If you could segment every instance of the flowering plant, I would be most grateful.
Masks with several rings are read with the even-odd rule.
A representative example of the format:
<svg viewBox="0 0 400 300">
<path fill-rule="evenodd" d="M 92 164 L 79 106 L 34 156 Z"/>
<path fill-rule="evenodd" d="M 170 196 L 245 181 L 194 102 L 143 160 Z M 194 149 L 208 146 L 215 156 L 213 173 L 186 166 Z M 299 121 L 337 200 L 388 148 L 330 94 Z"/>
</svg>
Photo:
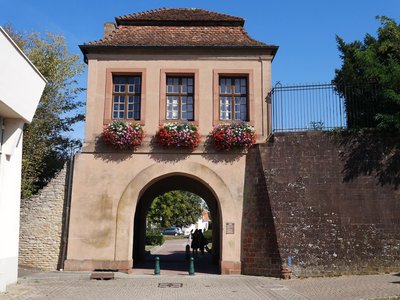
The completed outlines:
<svg viewBox="0 0 400 300">
<path fill-rule="evenodd" d="M 105 144 L 110 145 L 117 149 L 123 150 L 124 149 L 135 149 L 140 146 L 144 137 L 144 132 L 140 124 L 134 124 L 116 120 L 104 127 L 102 135 Z"/>
<path fill-rule="evenodd" d="M 196 125 L 189 123 L 185 123 L 181 124 L 177 123 L 167 123 L 160 127 L 157 133 L 156 137 L 159 144 L 164 147 L 179 147 L 184 148 L 193 149 L 197 147 L 200 141 L 200 134 L 198 133 L 198 129 Z"/>
<path fill-rule="evenodd" d="M 221 124 L 214 127 L 210 134 L 214 145 L 217 150 L 222 150 L 229 151 L 233 149 L 247 149 L 251 147 L 256 141 L 256 135 L 253 127 L 246 123 L 242 122 L 243 123 Z"/>
</svg>

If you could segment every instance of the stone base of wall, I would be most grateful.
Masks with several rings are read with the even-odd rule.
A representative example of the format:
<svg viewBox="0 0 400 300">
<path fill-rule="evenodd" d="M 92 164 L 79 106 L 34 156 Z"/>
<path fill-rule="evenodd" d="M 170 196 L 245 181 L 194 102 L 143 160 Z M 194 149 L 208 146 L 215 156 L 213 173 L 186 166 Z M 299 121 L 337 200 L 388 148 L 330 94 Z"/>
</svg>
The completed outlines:
<svg viewBox="0 0 400 300">
<path fill-rule="evenodd" d="M 64 268 L 65 271 L 83 271 L 106 270 L 117 270 L 123 272 L 128 272 L 128 270 L 132 269 L 133 260 L 114 261 L 115 260 L 78 260 L 68 259 L 65 261 Z"/>
<path fill-rule="evenodd" d="M 237 275 L 241 274 L 241 262 L 231 261 L 221 261 L 221 274 L 226 275 Z"/>
</svg>

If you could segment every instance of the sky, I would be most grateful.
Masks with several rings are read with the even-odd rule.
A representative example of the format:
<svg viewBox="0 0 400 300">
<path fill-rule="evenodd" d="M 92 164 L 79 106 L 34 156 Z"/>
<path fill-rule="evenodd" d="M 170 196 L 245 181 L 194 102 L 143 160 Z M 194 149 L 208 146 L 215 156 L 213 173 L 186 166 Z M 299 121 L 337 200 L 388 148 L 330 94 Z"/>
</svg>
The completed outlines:
<svg viewBox="0 0 400 300">
<path fill-rule="evenodd" d="M 280 47 L 272 64 L 272 85 L 278 81 L 285 84 L 326 83 L 333 79 L 335 69 L 342 65 L 334 36 L 339 36 L 347 42 L 362 40 L 367 32 L 375 36 L 379 23 L 374 16 L 383 15 L 400 22 L 400 0 L 337 0 L 333 1 L 319 0 L 282 0 L 278 1 L 260 0 L 122 0 L 70 0 L 66 1 L 48 0 L 0 0 L 0 27 L 10 22 L 17 31 L 53 32 L 65 36 L 69 51 L 82 57 L 78 45 L 102 38 L 104 22 L 112 22 L 118 16 L 165 7 L 186 8 L 199 8 L 241 17 L 245 19 L 245 29 L 254 39 Z M 83 124 L 77 124 L 75 136 L 83 139 Z M 79 85 L 86 87 L 86 72 L 79 80 Z M 81 95 L 81 101 L 85 101 L 85 95 Z"/>
</svg>

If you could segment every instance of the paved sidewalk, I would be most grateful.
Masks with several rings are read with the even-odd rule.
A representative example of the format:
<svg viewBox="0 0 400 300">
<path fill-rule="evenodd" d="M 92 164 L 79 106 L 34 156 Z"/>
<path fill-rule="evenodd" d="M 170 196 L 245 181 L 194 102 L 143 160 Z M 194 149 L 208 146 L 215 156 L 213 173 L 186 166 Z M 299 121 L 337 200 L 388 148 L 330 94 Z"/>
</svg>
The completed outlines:
<svg viewBox="0 0 400 300">
<path fill-rule="evenodd" d="M 400 277 L 395 275 L 344 276 L 331 278 L 318 278 L 283 280 L 273 278 L 246 276 L 200 275 L 191 276 L 187 275 L 131 275 L 116 273 L 116 280 L 103 281 L 89 280 L 89 272 L 49 272 L 47 273 L 33 273 L 27 274 L 20 278 L 18 284 L 9 286 L 5 294 L 0 294 L 0 299 L 94 299 L 98 300 L 107 299 L 207 299 L 249 299 L 253 300 L 262 299 L 291 299 L 295 300 L 312 299 L 321 299 L 325 300 L 334 299 L 344 300 L 349 299 L 379 299 L 400 296 Z"/>
</svg>

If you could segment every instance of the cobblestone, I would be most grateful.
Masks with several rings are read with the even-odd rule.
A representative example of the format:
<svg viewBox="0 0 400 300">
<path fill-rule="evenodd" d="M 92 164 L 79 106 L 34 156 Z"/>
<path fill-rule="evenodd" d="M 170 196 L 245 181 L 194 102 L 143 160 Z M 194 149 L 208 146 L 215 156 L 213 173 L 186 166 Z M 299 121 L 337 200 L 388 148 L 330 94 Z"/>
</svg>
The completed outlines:
<svg viewBox="0 0 400 300">
<path fill-rule="evenodd" d="M 90 273 L 86 272 L 48 272 L 46 273 L 32 273 L 20 278 L 17 284 L 9 286 L 6 293 L 0 295 L 0 299 L 94 299 L 98 300 L 107 299 L 203 299 L 249 299 L 253 300 L 262 299 L 294 300 L 315 299 L 339 299 L 344 300 L 349 299 L 378 299 L 386 297 L 400 296 L 400 277 L 394 274 L 390 275 L 346 276 L 327 278 L 317 278 L 282 280 L 274 278 L 246 276 L 200 275 L 191 276 L 187 275 L 164 275 L 159 276 L 145 275 L 131 275 L 119 273 L 115 273 L 115 280 L 99 281 L 89 279 Z M 177 285 L 170 285 L 170 287 L 159 287 L 159 283 L 182 283 L 182 288 Z"/>
</svg>

